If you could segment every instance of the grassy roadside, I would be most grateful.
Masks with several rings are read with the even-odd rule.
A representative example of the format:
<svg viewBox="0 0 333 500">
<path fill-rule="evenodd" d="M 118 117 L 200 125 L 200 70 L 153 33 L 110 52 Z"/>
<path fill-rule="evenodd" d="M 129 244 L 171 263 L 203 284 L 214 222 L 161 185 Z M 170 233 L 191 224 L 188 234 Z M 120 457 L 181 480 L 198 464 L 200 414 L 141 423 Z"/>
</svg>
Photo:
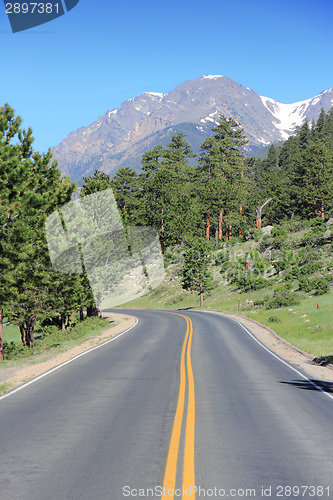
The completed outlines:
<svg viewBox="0 0 333 500">
<path fill-rule="evenodd" d="M 264 289 L 243 291 L 228 280 L 224 271 L 228 267 L 224 263 L 216 265 L 221 248 L 212 251 L 212 261 L 211 269 L 216 287 L 204 296 L 204 308 L 222 312 L 238 312 L 271 328 L 280 336 L 298 348 L 314 356 L 333 363 L 333 287 L 329 286 L 329 291 L 323 294 L 317 294 L 314 290 L 307 292 L 299 290 L 299 281 L 295 279 L 288 282 L 286 276 L 291 267 L 281 271 L 274 270 L 274 263 L 281 260 L 282 251 L 271 246 L 273 240 L 266 237 L 263 244 L 262 238 L 245 242 L 235 239 L 230 245 L 224 245 L 223 252 L 228 254 L 230 266 L 239 265 L 242 269 L 244 257 L 250 250 L 256 249 L 261 261 L 267 257 L 267 247 L 270 252 L 268 261 L 271 267 L 267 271 L 266 276 L 268 284 Z M 126 304 L 127 307 L 180 309 L 199 308 L 199 299 L 197 295 L 182 289 L 181 249 L 177 248 L 166 259 L 166 275 L 162 284 L 149 294 Z M 267 309 L 267 303 L 272 299 L 273 295 L 284 287 L 296 293 L 298 303 L 277 308 Z M 332 257 L 333 253 L 332 244 L 324 242 L 318 249 L 317 257 L 323 264 L 324 273 L 333 280 L 332 269 Z M 296 255 L 300 248 L 297 243 L 302 241 L 307 232 L 304 228 L 288 235 L 288 245 L 293 244 L 293 251 Z M 312 274 L 318 276 L 322 275 L 323 269 Z"/>
<path fill-rule="evenodd" d="M 240 293 L 227 288 L 216 291 L 205 298 L 204 308 L 212 310 L 239 313 L 257 321 L 271 328 L 280 336 L 290 343 L 308 353 L 332 363 L 333 359 L 333 335 L 332 314 L 333 290 L 323 296 L 313 297 L 304 297 L 298 305 L 267 310 L 251 305 L 251 301 L 260 300 L 268 291 Z M 167 286 L 161 287 L 150 295 L 129 303 L 125 305 L 131 307 L 164 309 L 162 308 L 175 309 L 199 308 L 199 300 L 197 296 L 181 289 L 180 283 L 174 280 L 169 291 Z"/>
<path fill-rule="evenodd" d="M 63 332 L 59 331 L 57 339 L 54 333 L 46 336 L 44 331 L 40 338 L 37 338 L 37 348 L 32 351 L 26 348 L 22 348 L 23 353 L 18 355 L 13 351 L 12 359 L 8 359 L 0 363 L 0 395 L 5 393 L 18 386 L 36 377 L 82 353 L 106 341 L 120 333 L 133 324 L 134 319 L 123 315 L 112 314 L 101 321 L 96 318 L 87 318 L 84 322 L 80 322 L 80 329 L 71 328 L 71 331 Z M 15 337 L 15 330 L 7 328 L 7 338 L 11 335 Z"/>
<path fill-rule="evenodd" d="M 37 323 L 35 330 L 35 338 L 34 349 L 25 348 L 22 344 L 19 330 L 17 326 L 5 324 L 3 333 L 4 349 L 4 359 L 0 364 L 0 376 L 1 370 L 11 366 L 18 365 L 27 361 L 34 363 L 52 356 L 60 352 L 66 351 L 74 347 L 82 344 L 82 343 L 95 337 L 105 330 L 116 326 L 118 322 L 111 322 L 106 318 L 101 319 L 97 318 L 87 318 L 81 322 L 75 322 L 74 316 L 73 327 L 67 330 L 62 331 L 55 327 L 49 328 L 43 328 Z"/>
</svg>

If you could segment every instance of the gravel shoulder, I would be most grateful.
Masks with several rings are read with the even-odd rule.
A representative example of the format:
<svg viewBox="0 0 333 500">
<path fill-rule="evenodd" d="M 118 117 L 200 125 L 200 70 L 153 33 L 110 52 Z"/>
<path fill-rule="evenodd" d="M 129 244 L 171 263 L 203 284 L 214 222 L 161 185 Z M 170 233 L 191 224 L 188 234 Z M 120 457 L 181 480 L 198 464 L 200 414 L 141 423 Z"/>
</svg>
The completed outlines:
<svg viewBox="0 0 333 500">
<path fill-rule="evenodd" d="M 234 313 L 224 312 L 221 313 L 236 320 L 245 326 L 254 336 L 260 342 L 275 354 L 301 371 L 306 374 L 309 379 L 321 382 L 333 383 L 333 364 L 320 365 L 318 364 L 320 361 L 312 355 L 298 349 L 294 346 L 290 344 L 280 337 L 271 329 L 254 320 L 248 318 L 242 315 Z"/>
<path fill-rule="evenodd" d="M 22 361 L 17 361 L 12 363 L 7 367 L 1 367 L 0 372 L 0 382 L 4 387 L 2 392 L 6 392 L 38 376 L 80 354 L 106 341 L 131 327 L 135 324 L 135 318 L 129 315 L 114 313 L 103 313 L 103 317 L 106 317 L 111 322 L 116 324 L 112 327 L 101 332 L 101 333 L 79 345 L 59 353 L 42 355 L 32 360 Z"/>
</svg>

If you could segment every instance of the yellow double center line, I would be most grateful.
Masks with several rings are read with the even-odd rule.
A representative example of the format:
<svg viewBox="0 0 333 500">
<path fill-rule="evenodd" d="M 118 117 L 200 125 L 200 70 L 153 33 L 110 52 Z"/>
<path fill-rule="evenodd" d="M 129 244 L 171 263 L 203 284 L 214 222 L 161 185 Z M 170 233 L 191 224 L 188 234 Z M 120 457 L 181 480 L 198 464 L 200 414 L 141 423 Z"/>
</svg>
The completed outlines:
<svg viewBox="0 0 333 500">
<path fill-rule="evenodd" d="M 185 339 L 182 347 L 180 369 L 180 384 L 178 400 L 170 443 L 166 467 L 164 479 L 162 498 L 174 499 L 174 495 L 176 484 L 177 463 L 179 451 L 179 445 L 184 412 L 185 400 L 186 376 L 185 363 L 187 368 L 188 390 L 188 397 L 185 438 L 182 491 L 185 498 L 195 499 L 195 475 L 194 452 L 195 426 L 195 397 L 194 382 L 191 358 L 191 347 L 193 332 L 193 328 L 191 319 L 181 314 L 175 313 L 170 314 L 176 314 L 184 318 L 187 323 L 187 327 Z"/>
</svg>

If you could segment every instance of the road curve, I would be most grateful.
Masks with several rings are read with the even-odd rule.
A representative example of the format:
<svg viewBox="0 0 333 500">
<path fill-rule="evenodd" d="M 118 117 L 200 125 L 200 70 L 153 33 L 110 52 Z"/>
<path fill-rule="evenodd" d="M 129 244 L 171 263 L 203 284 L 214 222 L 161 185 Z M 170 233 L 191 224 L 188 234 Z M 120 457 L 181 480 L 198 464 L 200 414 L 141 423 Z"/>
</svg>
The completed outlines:
<svg viewBox="0 0 333 500">
<path fill-rule="evenodd" d="M 0 500 L 89 500 L 140 498 L 188 498 L 197 500 L 207 498 L 333 498 L 332 471 L 333 458 L 332 399 L 258 344 L 239 324 L 224 315 L 194 311 L 150 311 L 136 310 L 131 313 L 138 318 L 138 325 L 112 342 L 83 356 L 0 401 L 1 438 L 0 443 Z"/>
</svg>

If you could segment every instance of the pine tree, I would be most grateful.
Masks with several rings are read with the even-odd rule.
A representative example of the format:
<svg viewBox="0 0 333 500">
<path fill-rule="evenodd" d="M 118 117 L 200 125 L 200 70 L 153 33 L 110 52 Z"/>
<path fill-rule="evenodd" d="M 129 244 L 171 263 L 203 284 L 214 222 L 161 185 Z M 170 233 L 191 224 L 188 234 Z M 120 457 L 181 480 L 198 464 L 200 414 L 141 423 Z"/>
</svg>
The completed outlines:
<svg viewBox="0 0 333 500">
<path fill-rule="evenodd" d="M 202 152 L 199 160 L 198 171 L 198 179 L 200 186 L 200 195 L 205 206 L 206 222 L 206 240 L 210 239 L 211 234 L 221 234 L 221 220 L 224 212 L 227 216 L 227 226 L 226 233 L 227 239 L 231 237 L 231 227 L 234 221 L 237 221 L 240 208 L 244 203 L 246 180 L 244 163 L 242 153 L 242 148 L 248 141 L 241 126 L 232 118 L 226 118 L 220 114 L 220 123 L 212 129 L 214 135 L 206 139 L 201 147 Z"/>
<path fill-rule="evenodd" d="M 209 248 L 207 242 L 199 240 L 196 244 L 188 249 L 184 256 L 182 276 L 183 279 L 182 284 L 183 289 L 197 292 L 200 297 L 200 307 L 203 307 L 203 293 L 212 289 L 212 276 L 209 270 L 209 266 L 211 259 L 209 253 Z"/>
<path fill-rule="evenodd" d="M 134 226 L 134 212 L 137 206 L 138 184 L 138 174 L 132 169 L 126 167 L 117 170 L 116 175 L 112 179 L 111 184 L 118 206 L 122 218 L 125 225 L 128 225 L 131 220 Z"/>
<path fill-rule="evenodd" d="M 325 217 L 325 212 L 333 209 L 333 153 L 327 146 L 316 143 L 312 145 L 303 152 L 298 159 L 294 180 L 294 189 L 299 192 L 298 203 L 298 208 L 301 215 L 308 217 Z"/>
</svg>

